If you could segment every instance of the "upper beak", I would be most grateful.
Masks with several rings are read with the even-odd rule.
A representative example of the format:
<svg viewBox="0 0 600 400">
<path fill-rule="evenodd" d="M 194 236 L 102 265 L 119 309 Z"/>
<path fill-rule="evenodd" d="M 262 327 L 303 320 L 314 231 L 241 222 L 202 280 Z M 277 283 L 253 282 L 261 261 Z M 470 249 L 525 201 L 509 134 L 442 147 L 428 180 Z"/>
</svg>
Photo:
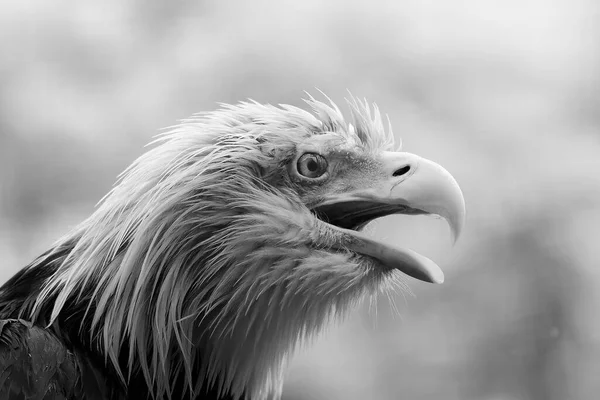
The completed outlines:
<svg viewBox="0 0 600 400">
<path fill-rule="evenodd" d="M 439 164 L 410 153 L 400 152 L 385 152 L 382 157 L 383 168 L 389 178 L 383 181 L 380 186 L 373 189 L 380 194 L 372 193 L 375 198 L 389 192 L 389 198 L 381 200 L 394 204 L 404 205 L 413 209 L 422 211 L 428 214 L 434 214 L 443 217 L 449 224 L 454 242 L 458 239 L 463 229 L 466 213 L 464 196 L 458 184 L 451 174 Z"/>
</svg>

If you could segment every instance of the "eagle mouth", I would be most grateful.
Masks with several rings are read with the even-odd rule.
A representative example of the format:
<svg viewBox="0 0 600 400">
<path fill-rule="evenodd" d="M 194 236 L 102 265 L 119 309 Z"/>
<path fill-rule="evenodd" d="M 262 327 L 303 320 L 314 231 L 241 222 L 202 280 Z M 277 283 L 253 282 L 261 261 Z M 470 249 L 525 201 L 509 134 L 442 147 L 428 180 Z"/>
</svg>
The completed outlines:
<svg viewBox="0 0 600 400">
<path fill-rule="evenodd" d="M 372 260 L 386 270 L 399 270 L 410 276 L 423 281 L 435 283 L 442 283 L 444 279 L 442 270 L 431 260 L 409 249 L 389 245 L 381 242 L 360 231 L 369 223 L 378 218 L 394 214 L 415 215 L 431 213 L 402 204 L 391 204 L 379 202 L 360 200 L 349 200 L 347 201 L 334 202 L 318 205 L 310 210 L 322 224 L 326 227 L 325 231 L 333 234 L 319 235 L 323 241 L 320 245 L 325 245 L 333 250 L 353 253 Z"/>
<path fill-rule="evenodd" d="M 377 203 L 369 201 L 362 201 L 358 200 L 327 204 L 315 207 L 311 211 L 322 221 L 341 228 L 357 231 L 362 230 L 367 224 L 376 219 L 394 214 L 413 215 L 428 214 L 424 211 L 420 210 L 404 205 L 394 204 Z"/>
</svg>

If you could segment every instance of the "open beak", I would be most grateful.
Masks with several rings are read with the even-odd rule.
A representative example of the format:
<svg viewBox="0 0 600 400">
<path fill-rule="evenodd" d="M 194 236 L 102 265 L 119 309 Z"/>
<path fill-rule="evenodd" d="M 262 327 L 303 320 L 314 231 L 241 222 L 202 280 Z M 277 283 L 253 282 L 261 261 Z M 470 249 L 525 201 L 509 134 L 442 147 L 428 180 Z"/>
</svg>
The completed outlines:
<svg viewBox="0 0 600 400">
<path fill-rule="evenodd" d="M 452 233 L 453 241 L 457 240 L 463 228 L 466 213 L 464 197 L 460 188 L 450 173 L 438 164 L 413 154 L 402 152 L 384 152 L 380 158 L 381 172 L 380 179 L 376 179 L 366 187 L 341 194 L 337 194 L 327 198 L 317 206 L 313 210 L 319 217 L 339 233 L 331 246 L 341 249 L 350 249 L 354 252 L 372 257 L 386 267 L 397 269 L 415 278 L 432 283 L 442 283 L 444 279 L 443 272 L 433 261 L 409 249 L 392 246 L 379 242 L 359 231 L 362 227 L 375 218 L 392 214 L 432 214 L 442 216 L 448 223 Z"/>
</svg>

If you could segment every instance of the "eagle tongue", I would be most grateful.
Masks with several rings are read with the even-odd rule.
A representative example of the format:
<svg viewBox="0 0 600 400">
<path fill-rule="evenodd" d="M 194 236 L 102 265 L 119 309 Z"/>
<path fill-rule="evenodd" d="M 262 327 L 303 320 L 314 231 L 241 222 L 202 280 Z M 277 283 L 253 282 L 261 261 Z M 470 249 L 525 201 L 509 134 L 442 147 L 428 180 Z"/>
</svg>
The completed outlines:
<svg viewBox="0 0 600 400">
<path fill-rule="evenodd" d="M 431 283 L 444 283 L 444 276 L 443 272 L 437 264 L 428 258 L 412 250 L 406 248 L 396 247 L 383 243 L 369 237 L 363 233 L 331 225 L 328 226 L 341 233 L 343 238 L 340 243 L 332 243 L 333 247 L 338 247 L 341 249 L 349 249 L 357 253 L 369 256 L 377 260 L 386 267 L 393 269 L 397 269 L 414 278 Z"/>
<path fill-rule="evenodd" d="M 355 239 L 353 250 L 359 253 L 370 256 L 378 260 L 384 265 L 390 268 L 398 269 L 408 275 L 423 281 L 433 283 L 444 283 L 444 276 L 443 272 L 437 264 L 428 258 L 412 250 L 405 248 L 391 246 L 377 241 L 359 232 L 352 232 Z"/>
</svg>

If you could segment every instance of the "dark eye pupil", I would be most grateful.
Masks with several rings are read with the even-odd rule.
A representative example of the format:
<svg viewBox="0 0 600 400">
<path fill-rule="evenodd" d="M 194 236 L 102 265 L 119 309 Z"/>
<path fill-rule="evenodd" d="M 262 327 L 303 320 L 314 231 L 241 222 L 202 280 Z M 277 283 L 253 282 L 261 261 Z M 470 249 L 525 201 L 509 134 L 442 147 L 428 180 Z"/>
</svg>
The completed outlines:
<svg viewBox="0 0 600 400">
<path fill-rule="evenodd" d="M 313 172 L 317 171 L 318 167 L 318 164 L 316 160 L 314 159 L 310 159 L 307 164 L 307 167 L 309 171 Z"/>
</svg>

